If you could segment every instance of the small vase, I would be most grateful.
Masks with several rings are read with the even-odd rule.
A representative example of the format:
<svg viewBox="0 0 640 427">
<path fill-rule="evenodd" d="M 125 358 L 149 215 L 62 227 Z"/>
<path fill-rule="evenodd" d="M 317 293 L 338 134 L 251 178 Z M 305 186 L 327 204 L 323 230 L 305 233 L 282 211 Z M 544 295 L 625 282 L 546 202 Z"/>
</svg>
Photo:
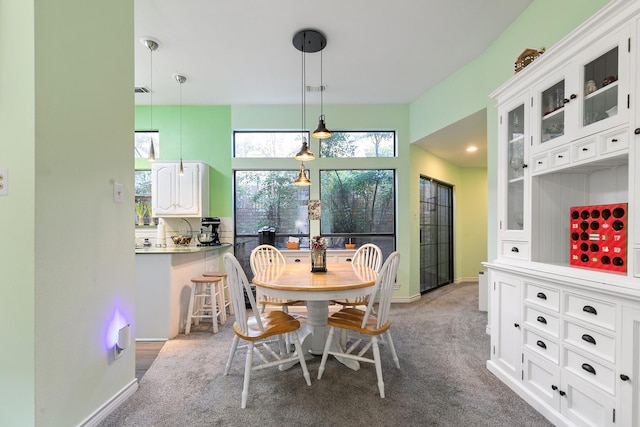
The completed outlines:
<svg viewBox="0 0 640 427">
<path fill-rule="evenodd" d="M 326 265 L 326 248 L 319 248 L 317 249 L 311 249 L 311 260 L 312 272 L 327 272 Z"/>
</svg>

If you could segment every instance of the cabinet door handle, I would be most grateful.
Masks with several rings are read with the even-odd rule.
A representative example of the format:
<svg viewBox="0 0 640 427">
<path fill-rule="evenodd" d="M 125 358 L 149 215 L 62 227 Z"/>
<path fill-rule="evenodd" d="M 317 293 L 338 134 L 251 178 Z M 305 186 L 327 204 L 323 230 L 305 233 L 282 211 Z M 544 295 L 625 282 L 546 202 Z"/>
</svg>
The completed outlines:
<svg viewBox="0 0 640 427">
<path fill-rule="evenodd" d="M 539 340 L 536 342 L 537 346 L 538 346 L 544 349 L 546 349 L 547 348 L 545 343 L 543 341 Z"/>
<path fill-rule="evenodd" d="M 639 135 L 640 135 L 640 128 L 636 128 L 634 131 L 634 134 Z"/>
<path fill-rule="evenodd" d="M 516 247 L 512 247 L 511 250 L 511 252 L 518 253 L 519 253 L 519 249 Z"/>
<path fill-rule="evenodd" d="M 560 397 L 561 396 L 565 396 L 566 394 L 567 393 L 561 390 L 559 390 Z"/>
<path fill-rule="evenodd" d="M 545 300 L 547 299 L 546 295 L 544 293 L 540 292 L 537 293 L 537 298 L 539 298 Z"/>
<path fill-rule="evenodd" d="M 597 311 L 594 307 L 587 305 L 583 307 L 583 311 L 589 313 L 596 315 L 597 315 Z"/>
<path fill-rule="evenodd" d="M 520 327 L 519 323 L 514 323 L 514 327 L 519 328 L 520 328 Z"/>
<path fill-rule="evenodd" d="M 629 376 L 628 376 L 624 374 L 620 374 L 620 379 L 623 381 L 627 381 L 629 380 Z"/>
<path fill-rule="evenodd" d="M 570 97 L 570 99 L 574 99 L 578 97 L 577 96 L 576 94 L 571 94 Z"/>
<path fill-rule="evenodd" d="M 594 375 L 596 375 L 596 372 L 594 368 L 590 365 L 586 363 L 583 363 L 582 365 L 582 369 Z"/>
<path fill-rule="evenodd" d="M 555 385 L 551 385 L 551 387 L 553 391 L 557 391 L 558 389 L 559 388 Z"/>
<path fill-rule="evenodd" d="M 542 316 L 538 316 L 537 319 L 538 322 L 545 324 L 547 324 L 547 323 L 546 319 Z"/>
<path fill-rule="evenodd" d="M 583 340 L 590 343 L 594 345 L 596 345 L 596 340 L 591 336 L 587 334 L 583 334 L 582 336 L 582 340 Z"/>
<path fill-rule="evenodd" d="M 525 168 L 528 168 L 528 164 L 524 164 L 523 162 L 522 166 L 523 170 Z"/>
</svg>

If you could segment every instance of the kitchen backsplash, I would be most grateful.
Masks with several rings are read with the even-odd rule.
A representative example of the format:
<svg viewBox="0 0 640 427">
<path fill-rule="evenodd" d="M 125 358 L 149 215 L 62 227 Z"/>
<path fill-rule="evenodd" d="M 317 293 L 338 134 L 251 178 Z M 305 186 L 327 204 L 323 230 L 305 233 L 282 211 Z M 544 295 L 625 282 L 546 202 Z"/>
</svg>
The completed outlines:
<svg viewBox="0 0 640 427">
<path fill-rule="evenodd" d="M 187 235 L 191 234 L 193 238 L 190 245 L 194 246 L 198 245 L 197 235 L 199 234 L 201 228 L 200 223 L 200 218 L 163 218 L 166 230 L 166 246 L 175 246 L 170 236 L 182 234 Z M 157 234 L 157 226 L 151 226 L 135 227 L 135 246 L 142 246 L 145 238 L 149 239 L 152 246 L 154 246 L 158 243 Z M 218 231 L 221 243 L 233 244 L 233 224 L 232 217 L 220 217 L 221 222 L 218 228 Z"/>
</svg>

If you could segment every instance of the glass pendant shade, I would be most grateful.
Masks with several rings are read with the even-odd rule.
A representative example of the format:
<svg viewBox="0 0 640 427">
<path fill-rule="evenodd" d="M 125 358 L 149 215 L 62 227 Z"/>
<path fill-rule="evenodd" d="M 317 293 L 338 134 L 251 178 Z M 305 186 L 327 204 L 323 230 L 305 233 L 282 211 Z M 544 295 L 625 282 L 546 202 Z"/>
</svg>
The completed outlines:
<svg viewBox="0 0 640 427">
<path fill-rule="evenodd" d="M 318 127 L 312 134 L 313 137 L 319 139 L 325 139 L 331 137 L 331 135 L 330 131 L 326 128 L 325 123 L 325 116 L 321 115 L 319 119 Z"/>
<path fill-rule="evenodd" d="M 149 151 L 148 160 L 151 161 L 155 161 L 156 159 L 155 155 L 155 151 L 154 147 L 153 138 L 151 138 Z"/>
<path fill-rule="evenodd" d="M 300 169 L 299 176 L 293 183 L 293 185 L 300 186 L 309 186 L 311 185 L 311 181 L 307 178 L 303 164 L 301 164 Z"/>
<path fill-rule="evenodd" d="M 313 160 L 315 159 L 315 155 L 308 149 L 308 144 L 305 138 L 303 141 L 301 149 L 294 157 L 296 160 L 303 161 L 308 161 Z"/>
</svg>

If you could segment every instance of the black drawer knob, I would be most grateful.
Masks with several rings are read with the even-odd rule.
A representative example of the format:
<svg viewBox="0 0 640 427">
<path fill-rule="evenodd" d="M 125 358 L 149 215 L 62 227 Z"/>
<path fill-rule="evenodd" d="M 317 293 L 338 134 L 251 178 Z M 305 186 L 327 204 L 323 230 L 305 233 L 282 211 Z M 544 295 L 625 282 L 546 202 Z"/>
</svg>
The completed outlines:
<svg viewBox="0 0 640 427">
<path fill-rule="evenodd" d="M 583 363 L 582 365 L 582 369 L 594 375 L 596 375 L 596 372 L 594 368 L 590 365 L 586 363 Z"/>
<path fill-rule="evenodd" d="M 516 247 L 512 247 L 511 250 L 511 252 L 518 253 L 519 253 L 519 249 Z"/>
<path fill-rule="evenodd" d="M 542 316 L 538 316 L 537 319 L 538 322 L 545 324 L 547 324 L 547 323 L 546 319 Z"/>
<path fill-rule="evenodd" d="M 544 293 L 540 292 L 537 293 L 537 298 L 539 298 L 545 300 L 547 299 L 546 295 Z"/>
<path fill-rule="evenodd" d="M 544 349 L 546 349 L 547 348 L 545 343 L 543 341 L 539 340 L 536 343 L 536 345 Z"/>
<path fill-rule="evenodd" d="M 587 305 L 586 304 L 583 308 L 583 311 L 592 314 L 597 315 L 597 311 L 594 307 Z"/>
<path fill-rule="evenodd" d="M 640 128 L 636 128 L 634 131 L 635 134 L 638 135 L 640 134 Z"/>
<path fill-rule="evenodd" d="M 587 334 L 583 334 L 582 336 L 582 340 L 583 340 L 590 343 L 594 345 L 596 345 L 596 340 L 591 336 Z"/>
</svg>

